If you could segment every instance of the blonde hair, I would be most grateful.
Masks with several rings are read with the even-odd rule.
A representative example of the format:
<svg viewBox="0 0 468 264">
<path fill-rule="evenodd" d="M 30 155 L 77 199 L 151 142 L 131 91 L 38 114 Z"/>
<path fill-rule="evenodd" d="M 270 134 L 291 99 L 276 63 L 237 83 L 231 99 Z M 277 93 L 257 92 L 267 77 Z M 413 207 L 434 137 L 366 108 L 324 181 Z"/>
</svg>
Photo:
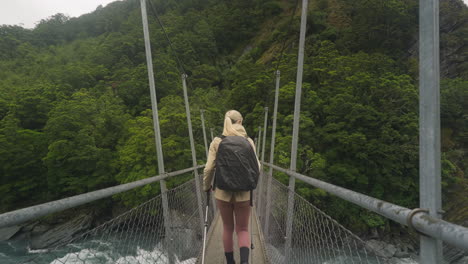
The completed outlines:
<svg viewBox="0 0 468 264">
<path fill-rule="evenodd" d="M 234 124 L 238 121 L 242 121 L 243 120 L 242 116 L 238 111 L 234 110 L 230 110 L 226 112 L 224 122 L 223 135 L 226 136 L 245 136 L 245 135 L 234 128 Z M 237 124 L 235 125 L 239 125 L 241 124 Z"/>
</svg>

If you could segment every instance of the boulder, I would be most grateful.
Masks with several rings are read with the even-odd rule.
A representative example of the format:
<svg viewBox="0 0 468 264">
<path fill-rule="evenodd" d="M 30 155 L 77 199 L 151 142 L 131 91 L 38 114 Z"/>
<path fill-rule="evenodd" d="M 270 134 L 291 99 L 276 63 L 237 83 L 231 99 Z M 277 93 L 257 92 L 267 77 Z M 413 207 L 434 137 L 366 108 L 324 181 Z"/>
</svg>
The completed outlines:
<svg viewBox="0 0 468 264">
<path fill-rule="evenodd" d="M 52 228 L 50 225 L 42 224 L 37 224 L 30 230 L 31 234 L 31 236 L 38 236 L 43 234 Z"/>
<path fill-rule="evenodd" d="M 93 216 L 84 214 L 77 217 L 69 221 L 59 225 L 37 236 L 33 236 L 30 242 L 30 249 L 41 249 L 50 248 L 59 245 L 64 242 L 71 240 L 75 236 L 81 232 L 88 230 L 92 224 Z M 42 230 L 34 230 L 39 232 L 44 230 L 40 227 L 37 227 Z"/>
<path fill-rule="evenodd" d="M 420 263 L 411 258 L 391 258 L 388 263 L 391 264 L 418 264 Z"/>
<path fill-rule="evenodd" d="M 386 258 L 390 258 L 394 256 L 397 250 L 397 249 L 394 245 L 385 243 L 385 242 L 377 240 L 368 240 L 366 243 L 366 248 L 378 256 Z"/>
<path fill-rule="evenodd" d="M 172 238 L 171 236 L 173 251 L 175 248 L 175 252 L 177 252 L 177 259 L 185 259 L 190 258 L 193 254 L 193 247 L 199 243 L 199 226 L 197 225 L 198 221 L 191 222 L 187 220 L 189 216 L 183 213 L 176 210 L 171 210 L 171 220 L 169 224 L 172 232 L 171 231 Z"/>
<path fill-rule="evenodd" d="M 397 250 L 394 256 L 394 257 L 399 258 L 408 258 L 410 257 L 410 253 L 406 251 L 404 251 L 400 249 L 398 250 Z"/>
<path fill-rule="evenodd" d="M 413 254 L 414 252 L 414 248 L 411 244 L 398 240 L 397 242 L 396 240 L 397 250 L 395 253 L 394 257 L 399 258 L 409 258 L 412 252 Z"/>
<path fill-rule="evenodd" d="M 177 255 L 178 259 L 183 259 L 181 260 L 187 259 L 193 256 L 194 246 L 199 244 L 199 240 L 197 238 L 196 230 L 190 229 L 172 229 L 172 248 Z"/>
<path fill-rule="evenodd" d="M 11 238 L 19 231 L 21 230 L 21 226 L 16 225 L 14 226 L 4 228 L 0 228 L 0 242 L 3 241 L 9 240 Z"/>
<path fill-rule="evenodd" d="M 462 258 L 455 263 L 457 264 L 468 264 L 468 256 L 466 256 Z"/>
<path fill-rule="evenodd" d="M 41 235 L 51 229 L 52 227 L 51 225 L 43 223 L 39 221 L 36 221 L 28 223 L 21 225 L 21 229 L 12 237 L 12 239 L 29 241 L 32 237 L 36 237 Z"/>
</svg>

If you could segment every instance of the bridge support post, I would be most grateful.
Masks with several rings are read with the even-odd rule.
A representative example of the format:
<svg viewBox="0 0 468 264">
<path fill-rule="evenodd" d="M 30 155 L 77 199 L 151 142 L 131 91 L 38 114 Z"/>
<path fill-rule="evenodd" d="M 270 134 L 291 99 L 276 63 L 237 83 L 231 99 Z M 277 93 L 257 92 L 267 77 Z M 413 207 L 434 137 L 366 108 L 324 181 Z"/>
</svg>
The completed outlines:
<svg viewBox="0 0 468 264">
<path fill-rule="evenodd" d="M 256 138 L 254 143 L 255 145 L 257 158 L 259 158 L 261 154 L 261 144 L 262 130 L 261 126 L 258 126 L 258 134 L 257 138 Z M 258 180 L 261 180 L 262 175 L 260 170 L 260 179 Z M 255 198 L 257 202 L 258 202 L 258 200 L 256 196 Z M 259 192 L 257 191 L 256 193 L 258 194 Z"/>
<path fill-rule="evenodd" d="M 262 136 L 261 126 L 258 126 L 258 135 L 255 139 L 254 141 L 257 158 L 259 157 L 261 153 L 260 148 L 261 150 L 260 144 L 261 146 L 261 134 Z M 259 175 L 260 179 L 261 179 L 262 175 Z M 257 191 L 256 193 L 258 193 Z M 261 171 L 260 172 L 261 174 Z"/>
<path fill-rule="evenodd" d="M 256 149 L 257 157 L 260 156 L 260 151 L 261 139 L 262 131 L 261 126 L 258 126 L 258 135 L 257 139 L 255 143 L 256 145 Z"/>
<path fill-rule="evenodd" d="M 146 0 L 140 0 L 145 46 L 146 58 L 151 100 L 152 108 L 153 122 L 155 137 L 158 166 L 159 175 L 163 175 L 165 172 L 163 156 L 159 122 L 157 102 L 154 77 L 149 31 L 146 6 Z M 161 179 L 160 185 L 162 197 L 163 212 L 166 240 L 166 245 L 168 252 L 169 263 L 174 263 L 174 259 L 171 242 L 172 238 L 170 224 L 170 215 L 168 203 L 167 189 L 165 181 Z"/>
<path fill-rule="evenodd" d="M 204 112 L 206 111 L 203 109 L 200 110 L 201 116 L 202 127 L 204 142 L 205 149 L 206 155 L 207 160 L 208 158 L 208 148 L 206 132 L 205 125 Z"/>
<path fill-rule="evenodd" d="M 263 218 L 262 213 L 263 212 L 261 208 L 263 204 L 262 202 L 263 200 L 264 194 L 263 196 L 265 182 L 266 184 L 265 177 L 266 177 L 263 168 L 263 164 L 262 166 L 261 164 L 262 168 L 260 172 L 259 179 L 258 192 L 256 200 L 257 204 L 257 214 L 260 220 L 261 219 Z M 268 106 L 263 109 L 265 110 L 263 134 L 263 138 L 261 156 L 261 161 L 264 162 L 266 140 L 266 136 L 268 117 Z"/>
<path fill-rule="evenodd" d="M 264 108 L 265 112 L 264 121 L 263 136 L 262 149 L 261 158 L 262 162 L 264 161 L 265 147 L 267 126 L 268 118 L 268 107 L 266 107 Z"/>
<path fill-rule="evenodd" d="M 275 147 L 276 127 L 277 116 L 278 104 L 279 91 L 280 79 L 280 72 L 279 69 L 276 73 L 276 78 L 275 97 L 273 114 L 272 131 L 271 139 L 270 156 L 269 162 L 272 164 L 274 163 L 274 151 Z M 267 175 L 266 192 L 266 204 L 264 221 L 264 234 L 268 234 L 269 228 L 270 218 L 271 196 L 271 190 L 273 173 L 273 169 L 270 165 L 269 170 Z M 269 240 L 268 235 L 266 238 L 268 242 Z"/>
<path fill-rule="evenodd" d="M 189 133 L 190 144 L 191 148 L 193 168 L 197 166 L 197 163 L 195 147 L 191 119 L 190 110 L 187 91 L 186 82 L 187 74 L 182 74 L 182 82 L 184 98 L 186 112 L 187 122 Z M 194 174 L 195 178 L 197 200 L 200 222 L 200 229 L 202 233 L 204 229 L 204 217 L 203 210 L 201 192 L 202 194 L 201 183 L 201 178 L 199 177 L 198 170 L 194 170 Z"/>
<path fill-rule="evenodd" d="M 204 114 L 205 110 L 203 109 L 200 110 L 201 114 L 201 117 L 203 134 L 205 147 L 206 154 L 206 158 L 208 159 L 209 151 L 207 142 L 207 138 L 205 126 L 205 121 Z M 211 197 L 211 198 L 213 205 L 212 216 L 214 220 L 214 214 L 216 210 L 216 202 L 213 194 Z M 211 130 L 211 134 L 212 139 L 211 142 L 213 139 L 213 134 Z"/>
<path fill-rule="evenodd" d="M 439 0 L 419 0 L 420 12 L 419 19 L 419 72 L 420 76 L 419 80 L 420 102 L 419 108 L 420 140 L 419 163 L 420 161 L 420 208 L 429 209 L 429 215 L 435 218 L 441 218 L 442 207 L 441 196 L 441 175 L 440 116 L 440 74 L 439 41 Z M 442 241 L 426 236 L 420 236 L 420 258 L 421 263 L 435 264 L 436 263 L 443 263 Z"/>
<path fill-rule="evenodd" d="M 300 112 L 301 95 L 303 71 L 304 53 L 305 40 L 308 5 L 308 0 L 302 0 L 302 6 L 301 21 L 300 36 L 298 56 L 298 63 L 296 83 L 295 105 L 294 112 L 293 129 L 292 142 L 291 155 L 290 170 L 296 171 L 297 150 L 299 126 Z M 290 177 L 289 182 L 288 207 L 286 225 L 286 238 L 285 249 L 286 257 L 285 262 L 291 261 L 292 230 L 294 203 L 295 177 Z"/>
</svg>

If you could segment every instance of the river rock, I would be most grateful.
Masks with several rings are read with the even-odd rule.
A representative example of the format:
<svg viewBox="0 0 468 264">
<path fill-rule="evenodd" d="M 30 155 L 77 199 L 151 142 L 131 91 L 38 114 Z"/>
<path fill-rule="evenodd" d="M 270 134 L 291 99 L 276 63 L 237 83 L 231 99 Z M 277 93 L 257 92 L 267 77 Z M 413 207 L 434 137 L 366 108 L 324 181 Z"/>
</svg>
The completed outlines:
<svg viewBox="0 0 468 264">
<path fill-rule="evenodd" d="M 388 263 L 389 264 L 418 264 L 420 263 L 411 258 L 391 258 Z"/>
<path fill-rule="evenodd" d="M 29 222 L 31 223 L 27 223 L 24 225 L 23 226 L 21 230 L 22 233 L 31 232 L 35 226 L 39 224 L 39 222 Z"/>
<path fill-rule="evenodd" d="M 397 250 L 397 249 L 394 245 L 385 243 L 385 242 L 377 240 L 368 240 L 366 243 L 366 247 L 371 251 L 375 253 L 378 256 L 386 258 L 390 258 L 394 256 Z"/>
<path fill-rule="evenodd" d="M 38 224 L 34 226 L 30 232 L 31 232 L 31 236 L 38 236 L 43 234 L 52 228 L 50 227 L 52 226 L 45 224 Z"/>
<path fill-rule="evenodd" d="M 172 229 L 172 239 L 173 243 L 172 244 L 174 250 L 177 255 L 178 259 L 187 259 L 193 256 L 193 250 L 194 246 L 198 244 L 199 240 L 197 239 L 197 235 L 195 230 L 191 229 Z"/>
<path fill-rule="evenodd" d="M 189 216 L 182 212 L 175 210 L 171 210 L 171 220 L 169 224 L 171 228 L 172 232 L 171 233 L 172 237 L 173 245 L 176 249 L 178 259 L 185 259 L 190 258 L 193 254 L 193 247 L 199 243 L 199 237 L 198 226 L 192 224 L 194 223 L 186 220 Z"/>
<path fill-rule="evenodd" d="M 454 263 L 457 264 L 468 264 L 468 256 L 466 256 L 456 262 Z"/>
<path fill-rule="evenodd" d="M 21 226 L 18 226 L 17 225 L 13 226 L 4 228 L 0 228 L 0 242 L 3 241 L 9 240 L 12 237 L 21 229 Z"/>
<path fill-rule="evenodd" d="M 400 243 L 397 243 L 397 250 L 394 255 L 394 257 L 399 258 L 409 258 L 411 254 L 410 251 L 413 252 L 412 248 L 413 250 L 414 248 L 410 245 L 402 242 L 398 242 Z"/>
<path fill-rule="evenodd" d="M 281 251 L 272 245 L 268 243 L 267 242 L 266 247 L 271 263 L 274 264 L 284 264 L 285 262 L 285 258 Z"/>
<path fill-rule="evenodd" d="M 408 252 L 403 251 L 399 250 L 395 253 L 394 257 L 399 258 L 406 258 L 410 257 L 410 253 Z"/>
<path fill-rule="evenodd" d="M 73 238 L 77 234 L 90 228 L 93 218 L 91 215 L 81 215 L 71 220 L 53 228 L 42 234 L 37 236 L 33 236 L 30 242 L 30 249 L 41 249 L 53 247 L 58 245 Z"/>
</svg>

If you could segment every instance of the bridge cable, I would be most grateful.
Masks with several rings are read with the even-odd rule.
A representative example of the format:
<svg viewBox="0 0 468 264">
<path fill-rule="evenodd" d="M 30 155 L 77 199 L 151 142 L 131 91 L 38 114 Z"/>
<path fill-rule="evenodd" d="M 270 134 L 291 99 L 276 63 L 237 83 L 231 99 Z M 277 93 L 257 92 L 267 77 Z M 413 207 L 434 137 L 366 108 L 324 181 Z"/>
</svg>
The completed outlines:
<svg viewBox="0 0 468 264">
<path fill-rule="evenodd" d="M 276 66 L 275 73 L 279 68 L 279 66 L 282 60 L 284 53 L 284 52 L 286 45 L 287 37 L 291 31 L 292 27 L 292 24 L 294 20 L 295 14 L 299 5 L 299 1 L 297 0 L 296 1 L 295 6 L 290 18 L 290 19 L 286 36 L 284 37 L 282 45 L 278 62 Z"/>
<path fill-rule="evenodd" d="M 188 75 L 186 74 L 186 72 L 183 65 L 185 65 L 179 57 L 177 52 L 173 46 L 173 45 L 161 20 L 160 19 L 156 9 L 152 3 L 151 0 L 148 0 L 149 3 L 151 11 L 157 20 L 162 29 L 168 43 L 173 53 L 180 68 L 177 68 L 179 72 L 180 76 L 182 74 L 187 75 L 187 77 L 186 81 L 192 91 L 193 87 Z"/>
<path fill-rule="evenodd" d="M 178 68 L 179 73 L 182 74 L 186 74 L 182 61 L 180 60 L 177 52 L 174 48 L 172 43 L 162 22 L 160 19 L 156 9 L 152 3 L 152 1 L 150 0 L 148 0 L 150 7 L 151 12 L 152 12 L 161 28 L 171 49 L 180 68 Z"/>
<path fill-rule="evenodd" d="M 294 8 L 290 16 L 289 22 L 287 28 L 287 30 L 282 42 L 281 48 L 279 54 L 280 54 L 277 61 L 275 69 L 273 74 L 275 75 L 278 70 L 284 56 L 284 53 L 286 49 L 286 43 L 291 32 L 293 27 L 292 27 L 294 20 L 299 4 L 299 0 L 296 0 Z M 267 106 L 271 99 L 271 93 L 267 91 L 266 96 L 265 103 Z M 273 83 L 273 87 L 275 86 L 276 78 L 273 78 L 272 83 Z"/>
</svg>

